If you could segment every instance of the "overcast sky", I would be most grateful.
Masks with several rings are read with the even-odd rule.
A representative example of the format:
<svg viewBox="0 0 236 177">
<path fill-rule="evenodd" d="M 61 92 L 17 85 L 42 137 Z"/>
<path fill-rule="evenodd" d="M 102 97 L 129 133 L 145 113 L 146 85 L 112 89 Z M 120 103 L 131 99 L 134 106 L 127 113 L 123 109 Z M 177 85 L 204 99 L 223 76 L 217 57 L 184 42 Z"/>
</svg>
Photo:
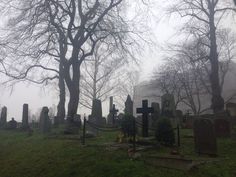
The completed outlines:
<svg viewBox="0 0 236 177">
<path fill-rule="evenodd" d="M 48 106 L 57 105 L 57 97 L 51 88 L 49 90 L 48 88 L 42 89 L 41 86 L 31 85 L 21 83 L 16 85 L 12 91 L 7 88 L 1 87 L 0 90 L 1 95 L 0 96 L 0 106 L 7 106 L 8 110 L 8 120 L 10 120 L 13 116 L 17 121 L 21 121 L 22 117 L 22 108 L 24 103 L 29 103 L 29 108 L 33 113 L 35 112 L 44 106 Z M 173 41 L 173 36 L 176 32 L 178 26 L 180 22 L 177 18 L 171 18 L 163 17 L 164 13 L 161 9 L 161 6 L 156 7 L 154 5 L 152 9 L 153 15 L 151 18 L 151 29 L 154 34 L 153 39 L 157 45 L 151 48 L 151 50 L 146 51 L 144 55 L 139 59 L 142 63 L 140 66 L 140 72 L 141 74 L 140 81 L 150 79 L 152 71 L 160 65 L 162 61 L 163 54 L 160 49 L 160 46 L 162 46 L 168 41 Z M 103 109 L 103 114 L 106 115 L 108 114 L 107 109 Z M 104 106 L 104 107 L 108 107 L 107 102 Z M 85 112 L 81 111 L 80 114 L 82 114 Z"/>
</svg>

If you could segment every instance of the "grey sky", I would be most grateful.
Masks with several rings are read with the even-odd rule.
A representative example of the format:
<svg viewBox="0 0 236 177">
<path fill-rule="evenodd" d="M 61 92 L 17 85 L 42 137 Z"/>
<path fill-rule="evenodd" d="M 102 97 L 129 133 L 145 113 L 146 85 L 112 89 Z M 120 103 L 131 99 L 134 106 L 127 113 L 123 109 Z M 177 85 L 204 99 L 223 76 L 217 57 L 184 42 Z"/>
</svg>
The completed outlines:
<svg viewBox="0 0 236 177">
<path fill-rule="evenodd" d="M 53 90 L 45 88 L 44 90 L 40 88 L 40 86 L 25 84 L 21 83 L 16 85 L 12 93 L 6 88 L 0 88 L 0 92 L 1 94 L 0 99 L 0 103 L 1 107 L 6 105 L 8 109 L 8 120 L 10 120 L 13 116 L 17 121 L 21 121 L 22 112 L 22 108 L 24 103 L 29 103 L 29 109 L 34 113 L 39 109 L 44 106 L 52 106 L 53 104 L 57 105 L 57 96 Z M 162 60 L 163 53 L 161 51 L 160 46 L 162 46 L 168 41 L 172 41 L 177 27 L 176 26 L 182 22 L 178 19 L 173 17 L 171 18 L 163 17 L 164 13 L 159 6 L 159 9 L 157 6 L 153 6 L 152 10 L 153 14 L 152 19 L 150 19 L 151 29 L 156 36 L 152 38 L 157 45 L 152 47 L 150 50 L 145 51 L 144 55 L 140 57 L 141 64 L 140 69 L 141 74 L 140 81 L 146 80 L 150 78 L 153 70 L 154 69 L 161 64 Z M 106 102 L 103 106 L 103 114 L 107 116 L 108 111 L 107 107 L 109 106 Z M 225 25 L 229 25 L 233 22 L 228 21 Z M 85 112 L 78 112 L 82 114 Z"/>
</svg>

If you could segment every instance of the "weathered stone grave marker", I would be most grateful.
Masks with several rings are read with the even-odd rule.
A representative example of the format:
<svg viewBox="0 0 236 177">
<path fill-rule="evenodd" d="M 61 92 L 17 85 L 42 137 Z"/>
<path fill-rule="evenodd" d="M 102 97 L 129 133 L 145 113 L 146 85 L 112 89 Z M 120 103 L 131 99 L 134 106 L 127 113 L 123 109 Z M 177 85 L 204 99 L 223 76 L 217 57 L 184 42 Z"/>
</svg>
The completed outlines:
<svg viewBox="0 0 236 177">
<path fill-rule="evenodd" d="M 0 122 L 0 126 L 1 128 L 5 128 L 7 124 L 7 107 L 4 106 L 2 109 L 1 114 Z"/>
<path fill-rule="evenodd" d="M 40 115 L 40 130 L 42 133 L 46 133 L 50 132 L 51 126 L 51 122 L 49 118 L 49 114 L 48 116 L 49 111 L 48 107 L 43 107 Z"/>
<path fill-rule="evenodd" d="M 110 113 L 112 116 L 112 125 L 115 125 L 115 119 L 119 110 L 117 109 L 116 108 L 114 103 L 113 106 L 111 110 L 110 109 Z"/>
<path fill-rule="evenodd" d="M 144 137 L 148 137 L 148 117 L 149 113 L 153 113 L 154 111 L 152 107 L 148 107 L 148 100 L 143 100 L 142 103 L 142 108 L 137 108 L 136 112 L 138 113 L 142 113 L 142 136 Z"/>
<path fill-rule="evenodd" d="M 28 130 L 29 129 L 28 118 L 28 104 L 24 104 L 23 106 L 22 121 L 22 125 L 21 129 L 24 130 Z"/>
<path fill-rule="evenodd" d="M 11 121 L 8 122 L 7 128 L 10 130 L 15 130 L 17 127 L 17 123 L 14 119 L 13 117 L 11 120 Z"/>
<path fill-rule="evenodd" d="M 161 103 L 162 115 L 168 117 L 174 117 L 175 115 L 175 102 L 174 95 L 172 94 L 164 94 L 161 98 Z"/>
<path fill-rule="evenodd" d="M 195 145 L 195 149 L 198 154 L 205 154 L 217 156 L 217 146 L 215 130 L 212 120 L 203 118 L 199 118 L 194 121 L 194 135 Z"/>
<path fill-rule="evenodd" d="M 125 114 L 133 115 L 133 101 L 131 99 L 130 95 L 128 95 L 126 100 L 125 103 L 125 111 L 124 109 Z"/>
<path fill-rule="evenodd" d="M 151 105 L 151 106 L 153 109 L 153 113 L 151 113 L 151 118 L 150 125 L 153 129 L 155 126 L 155 125 L 160 117 L 160 107 L 159 103 L 153 102 Z"/>
</svg>

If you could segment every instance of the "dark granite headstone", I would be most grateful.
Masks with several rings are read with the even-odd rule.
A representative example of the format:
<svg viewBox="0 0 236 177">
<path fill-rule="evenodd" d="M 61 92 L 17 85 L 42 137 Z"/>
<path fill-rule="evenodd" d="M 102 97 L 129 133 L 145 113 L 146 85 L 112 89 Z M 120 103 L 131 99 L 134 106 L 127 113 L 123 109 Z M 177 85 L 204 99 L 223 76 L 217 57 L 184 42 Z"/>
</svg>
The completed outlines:
<svg viewBox="0 0 236 177">
<path fill-rule="evenodd" d="M 125 103 L 125 111 L 124 109 L 125 114 L 133 115 L 133 101 L 131 99 L 130 95 L 128 95 Z"/>
<path fill-rule="evenodd" d="M 215 128 L 216 136 L 219 137 L 230 137 L 231 133 L 231 125 L 229 120 L 225 118 L 218 118 L 214 119 Z"/>
<path fill-rule="evenodd" d="M 7 122 L 7 107 L 4 106 L 2 109 L 1 113 L 0 124 L 1 129 L 2 128 L 6 128 Z"/>
<path fill-rule="evenodd" d="M 26 130 L 30 129 L 29 128 L 28 119 L 28 104 L 24 104 L 23 106 L 22 121 L 22 125 L 21 129 Z"/>
<path fill-rule="evenodd" d="M 17 127 L 17 123 L 14 119 L 13 117 L 12 120 L 8 122 L 7 128 L 10 130 L 15 130 Z"/>
<path fill-rule="evenodd" d="M 194 121 L 194 131 L 195 149 L 198 154 L 218 155 L 217 154 L 217 144 L 215 130 L 212 120 L 203 118 L 199 118 Z"/>
<path fill-rule="evenodd" d="M 49 111 L 48 107 L 43 107 L 40 115 L 40 130 L 42 133 L 46 133 L 50 132 L 51 128 L 51 122 L 49 118 L 49 114 L 48 116 Z"/>
</svg>

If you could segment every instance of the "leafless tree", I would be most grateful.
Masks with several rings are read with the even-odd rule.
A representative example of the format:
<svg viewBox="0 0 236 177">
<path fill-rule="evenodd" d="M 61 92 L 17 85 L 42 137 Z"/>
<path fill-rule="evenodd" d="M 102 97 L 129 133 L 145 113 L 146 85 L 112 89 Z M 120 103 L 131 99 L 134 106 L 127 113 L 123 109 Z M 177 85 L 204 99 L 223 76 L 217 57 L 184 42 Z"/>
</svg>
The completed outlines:
<svg viewBox="0 0 236 177">
<path fill-rule="evenodd" d="M 69 92 L 69 99 L 67 116 L 71 120 L 77 111 L 79 99 L 80 89 L 81 68 L 83 63 L 92 56 L 98 43 L 112 43 L 118 48 L 123 49 L 123 52 L 131 56 L 130 46 L 136 42 L 129 34 L 133 31 L 128 28 L 127 22 L 123 18 L 124 15 L 122 11 L 124 4 L 121 0 L 96 0 L 92 1 L 86 0 L 67 0 L 63 1 L 45 0 L 32 0 L 28 1 L 10 0 L 3 0 L 8 2 L 7 12 L 11 14 L 7 20 L 9 31 L 7 37 L 7 47 L 11 49 L 13 54 L 17 53 L 17 56 L 21 58 L 10 62 L 5 61 L 4 66 L 9 66 L 3 70 L 14 79 L 22 80 L 20 79 L 30 80 L 31 77 L 38 77 L 42 78 L 40 82 L 44 82 L 55 78 L 59 78 L 59 87 L 64 89 L 64 80 Z M 34 68 L 43 69 L 41 73 L 35 71 Z M 8 54 L 8 58 L 15 58 L 9 54 Z M 35 75 L 29 73 L 31 70 Z M 54 71 L 52 72 L 44 72 L 46 71 Z M 13 69 L 10 65 L 13 64 Z M 8 72 L 10 69 L 11 73 Z"/>
<path fill-rule="evenodd" d="M 121 50 L 115 45 L 110 43 L 105 45 L 104 43 L 99 45 L 95 48 L 94 53 L 87 61 L 83 63 L 83 74 L 81 80 L 81 95 L 80 104 L 87 108 L 92 109 L 92 101 L 95 99 L 101 99 L 99 100 L 104 101 L 111 95 L 113 90 L 117 87 L 118 82 L 116 74 L 119 69 L 127 62 L 126 55 L 122 55 L 122 48 Z"/>
<path fill-rule="evenodd" d="M 181 45 L 168 46 L 170 54 L 165 65 L 161 66 L 161 71 L 156 72 L 157 86 L 165 93 L 170 93 L 175 95 L 176 101 L 176 108 L 179 103 L 183 103 L 191 109 L 194 114 L 199 114 L 211 108 L 209 107 L 203 107 L 202 103 L 207 95 L 212 95 L 211 87 L 209 77 L 210 73 L 209 69 L 210 65 L 208 58 L 208 48 L 202 44 L 202 38 L 198 38 L 189 43 L 185 43 Z M 235 52 L 236 42 L 233 34 L 228 30 L 223 30 L 217 35 L 220 35 L 217 42 L 219 47 L 218 53 L 219 59 L 219 71 L 220 89 L 222 94 L 224 86 L 224 82 L 226 75 L 229 71 L 229 67 L 235 57 Z"/>
<path fill-rule="evenodd" d="M 207 40 L 203 44 L 209 48 L 208 59 L 210 63 L 211 68 L 210 69 L 210 79 L 212 95 L 212 108 L 215 113 L 223 111 L 224 107 L 224 100 L 221 95 L 220 81 L 219 76 L 219 61 L 218 57 L 217 38 L 217 32 L 220 28 L 221 23 L 224 16 L 226 16 L 230 13 L 235 11 L 235 9 L 232 5 L 232 1 L 207 0 L 179 0 L 169 9 L 171 13 L 176 13 L 187 20 L 187 23 L 185 25 L 184 30 L 193 35 L 197 35 Z"/>
</svg>

